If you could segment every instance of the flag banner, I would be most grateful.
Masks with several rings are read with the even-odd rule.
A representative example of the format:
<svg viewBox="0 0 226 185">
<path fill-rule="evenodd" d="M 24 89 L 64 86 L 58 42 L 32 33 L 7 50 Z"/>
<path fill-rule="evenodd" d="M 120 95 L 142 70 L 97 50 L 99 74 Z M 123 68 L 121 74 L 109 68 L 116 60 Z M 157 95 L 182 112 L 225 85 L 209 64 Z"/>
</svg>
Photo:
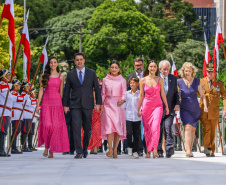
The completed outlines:
<svg viewBox="0 0 226 185">
<path fill-rule="evenodd" d="M 10 39 L 9 47 L 10 61 L 10 65 L 11 67 L 11 62 L 13 59 L 12 71 L 14 71 L 15 55 L 15 29 L 14 12 L 14 1 L 12 0 L 6 0 L 4 6 L 3 11 L 1 17 L 1 18 L 5 18 L 9 20 L 8 29 L 8 35 Z"/>
</svg>

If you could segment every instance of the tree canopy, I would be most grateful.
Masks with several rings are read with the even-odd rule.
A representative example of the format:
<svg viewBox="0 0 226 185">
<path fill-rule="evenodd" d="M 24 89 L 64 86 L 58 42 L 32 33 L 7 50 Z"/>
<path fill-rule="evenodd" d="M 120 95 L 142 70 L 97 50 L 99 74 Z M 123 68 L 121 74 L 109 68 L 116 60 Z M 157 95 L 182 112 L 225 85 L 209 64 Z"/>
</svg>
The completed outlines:
<svg viewBox="0 0 226 185">
<path fill-rule="evenodd" d="M 0 29 L 0 61 L 2 61 L 5 68 L 8 69 L 10 64 L 9 61 L 10 61 L 9 48 L 9 40 L 10 42 L 8 35 L 8 21 L 7 19 L 3 19 L 2 25 Z M 22 29 L 23 21 L 23 7 L 19 6 L 20 5 L 16 5 L 14 6 L 15 16 L 15 47 L 16 45 L 15 51 L 17 52 L 19 44 L 21 37 L 19 30 Z M 18 77 L 22 77 L 23 75 L 23 73 L 21 67 L 23 61 L 21 60 L 23 59 L 19 59 L 17 63 L 16 71 L 15 71 Z M 3 6 L 0 6 L 0 12 L 4 11 L 3 10 Z"/>
<path fill-rule="evenodd" d="M 168 51 L 172 51 L 176 46 L 178 42 L 185 42 L 188 38 L 192 39 L 194 35 L 195 36 L 199 36 L 203 34 L 203 30 L 200 24 L 200 20 L 197 20 L 197 16 L 193 8 L 193 4 L 186 1 L 178 0 L 141 0 L 140 7 L 140 11 L 149 17 L 151 17 L 156 26 L 161 30 L 162 34 L 164 34 L 166 38 L 165 43 L 165 49 Z"/>
<path fill-rule="evenodd" d="M 164 41 L 165 37 L 159 33 L 160 31 L 149 18 L 140 12 L 139 13 L 138 6 L 134 0 L 126 0 L 128 1 L 121 0 L 113 1 L 109 0 L 105 0 L 105 2 L 98 6 L 94 12 L 91 19 L 88 20 L 88 29 L 93 30 L 94 34 L 85 36 L 84 37 L 83 47 L 86 54 L 90 60 L 98 62 L 106 63 L 108 59 L 117 59 L 121 61 L 125 60 L 130 54 L 137 56 L 143 56 L 152 59 L 161 59 L 163 53 L 164 45 Z"/>
</svg>

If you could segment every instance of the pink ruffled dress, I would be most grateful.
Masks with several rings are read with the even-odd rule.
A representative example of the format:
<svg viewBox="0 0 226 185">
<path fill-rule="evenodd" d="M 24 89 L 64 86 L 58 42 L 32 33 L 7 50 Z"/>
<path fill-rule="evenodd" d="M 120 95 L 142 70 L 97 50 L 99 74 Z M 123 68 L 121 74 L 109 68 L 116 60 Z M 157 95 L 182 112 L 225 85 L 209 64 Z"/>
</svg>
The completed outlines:
<svg viewBox="0 0 226 185">
<path fill-rule="evenodd" d="M 44 144 L 45 144 L 45 148 L 50 149 L 51 152 L 57 153 L 68 152 L 70 151 L 69 144 L 68 133 L 65 119 L 64 112 L 62 104 L 62 100 L 59 92 L 61 81 L 60 76 L 60 74 L 58 78 L 53 78 L 49 77 L 48 86 L 45 90 L 43 97 L 41 109 L 40 114 L 39 124 L 38 131 L 38 145 L 39 147 Z"/>
<path fill-rule="evenodd" d="M 109 75 L 108 75 L 103 79 L 102 86 L 102 99 L 104 106 L 103 105 L 102 122 L 102 126 L 101 131 L 102 139 L 107 139 L 107 134 L 116 133 L 120 136 L 121 139 L 126 139 L 126 127 L 125 110 L 122 108 L 117 106 L 117 102 L 120 100 L 124 99 L 124 95 L 127 89 L 126 86 L 126 80 L 120 75 L 116 76 L 116 77 Z"/>
</svg>

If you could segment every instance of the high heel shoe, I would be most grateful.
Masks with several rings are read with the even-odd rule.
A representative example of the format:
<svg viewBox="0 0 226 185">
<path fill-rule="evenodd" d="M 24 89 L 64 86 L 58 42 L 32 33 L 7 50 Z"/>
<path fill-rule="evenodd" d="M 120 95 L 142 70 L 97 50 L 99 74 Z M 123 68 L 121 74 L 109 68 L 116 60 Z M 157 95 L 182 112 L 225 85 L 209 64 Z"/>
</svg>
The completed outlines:
<svg viewBox="0 0 226 185">
<path fill-rule="evenodd" d="M 186 156 L 187 158 L 194 157 L 194 156 L 190 154 L 186 154 Z"/>
<path fill-rule="evenodd" d="M 106 153 L 106 156 L 110 158 L 111 157 L 112 157 L 112 153 L 111 156 L 109 151 Z"/>
<path fill-rule="evenodd" d="M 146 156 L 144 157 L 147 158 L 151 158 L 150 153 L 151 152 L 147 152 Z"/>
<path fill-rule="evenodd" d="M 118 158 L 117 153 L 117 152 L 113 154 L 113 158 Z"/>
<path fill-rule="evenodd" d="M 46 157 L 49 155 L 47 153 L 43 153 L 43 156 Z"/>
</svg>

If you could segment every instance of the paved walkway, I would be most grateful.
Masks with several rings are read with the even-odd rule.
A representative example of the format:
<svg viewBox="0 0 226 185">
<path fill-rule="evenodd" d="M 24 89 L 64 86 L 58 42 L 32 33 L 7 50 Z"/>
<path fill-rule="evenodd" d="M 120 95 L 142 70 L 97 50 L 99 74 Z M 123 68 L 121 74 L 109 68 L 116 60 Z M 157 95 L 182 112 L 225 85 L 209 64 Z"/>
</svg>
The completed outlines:
<svg viewBox="0 0 226 185">
<path fill-rule="evenodd" d="M 146 159 L 143 157 L 139 159 L 133 159 L 126 155 L 122 155 L 117 159 L 110 159 L 105 156 L 105 154 L 89 155 L 87 159 L 82 159 L 76 160 L 71 155 L 64 156 L 61 154 L 55 154 L 54 158 L 50 159 L 42 157 L 43 149 L 41 148 L 38 152 L 26 153 L 22 155 L 14 155 L 9 158 L 0 158 L 0 185 L 68 185 L 72 184 L 81 185 L 147 185 L 156 185 L 154 184 L 162 185 L 166 184 L 168 185 L 175 184 L 185 185 L 189 184 L 200 185 L 226 185 L 226 157 L 216 153 L 216 158 L 206 158 L 204 154 L 194 153 L 195 157 L 193 158 L 185 158 L 185 152 L 177 152 L 171 159 Z"/>
</svg>

